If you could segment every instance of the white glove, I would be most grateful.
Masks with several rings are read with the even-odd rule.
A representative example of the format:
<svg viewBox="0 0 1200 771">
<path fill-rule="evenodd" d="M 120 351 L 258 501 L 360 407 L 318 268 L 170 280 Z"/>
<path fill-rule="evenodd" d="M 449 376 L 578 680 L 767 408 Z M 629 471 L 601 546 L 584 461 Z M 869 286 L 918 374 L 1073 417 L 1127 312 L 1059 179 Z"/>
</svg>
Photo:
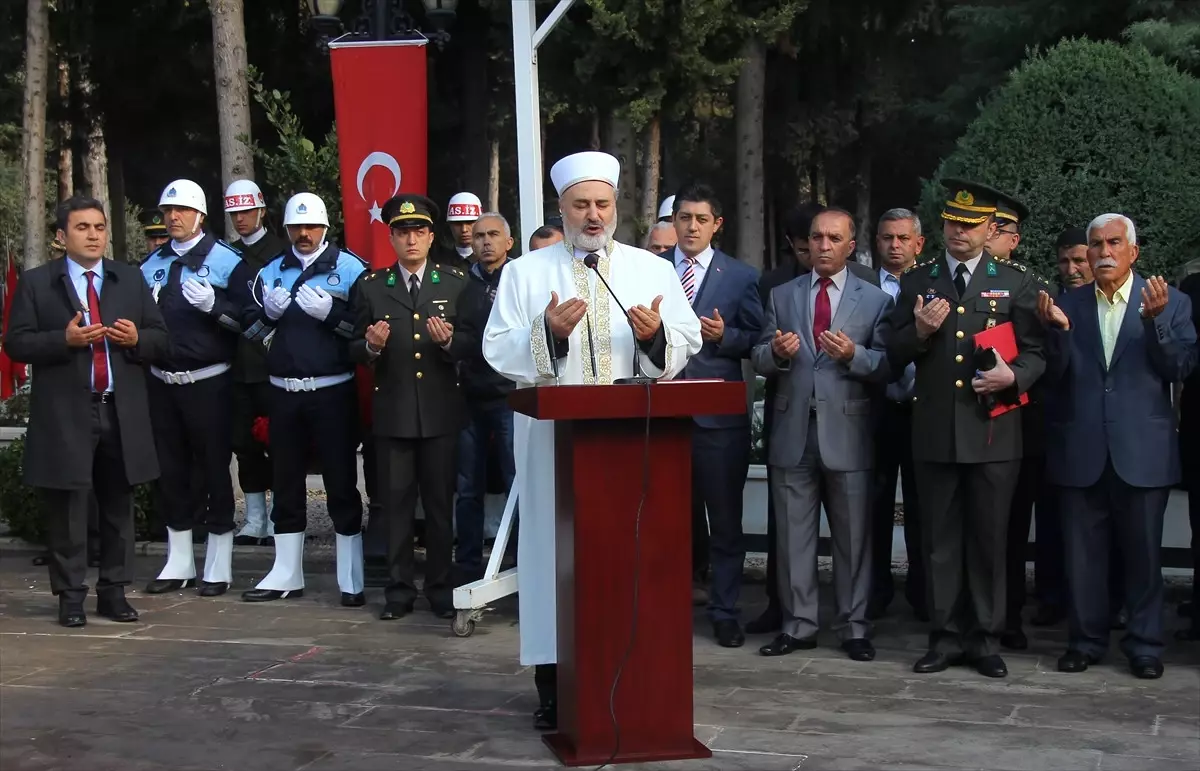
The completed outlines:
<svg viewBox="0 0 1200 771">
<path fill-rule="evenodd" d="M 282 287 L 275 287 L 264 295 L 264 302 L 263 306 L 266 314 L 271 320 L 279 320 L 291 303 L 292 299 L 289 290 Z"/>
<path fill-rule="evenodd" d="M 180 287 L 186 300 L 194 307 L 204 313 L 210 313 L 215 306 L 215 291 L 206 278 L 201 283 L 194 279 L 189 279 Z"/>
<path fill-rule="evenodd" d="M 297 291 L 296 302 L 305 313 L 320 321 L 325 321 L 332 309 L 333 299 L 331 295 L 319 287 L 315 289 L 306 284 Z"/>
</svg>

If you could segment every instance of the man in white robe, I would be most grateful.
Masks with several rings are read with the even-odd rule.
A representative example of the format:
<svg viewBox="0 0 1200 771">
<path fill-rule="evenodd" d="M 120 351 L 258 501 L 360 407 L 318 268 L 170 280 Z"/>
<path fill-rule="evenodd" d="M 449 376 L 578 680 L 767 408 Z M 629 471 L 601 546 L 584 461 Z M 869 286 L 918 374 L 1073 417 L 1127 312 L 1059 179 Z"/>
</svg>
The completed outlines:
<svg viewBox="0 0 1200 771">
<path fill-rule="evenodd" d="M 672 379 L 701 348 L 701 327 L 671 263 L 647 251 L 611 240 L 616 227 L 616 186 L 620 170 L 619 160 L 603 152 L 582 152 L 560 160 L 551 170 L 563 219 L 566 240 L 526 254 L 509 264 L 503 273 L 483 341 L 483 356 L 496 371 L 516 382 L 518 387 L 612 383 L 634 376 L 634 346 L 642 374 L 655 379 Z M 556 729 L 556 607 L 554 433 L 553 421 L 535 421 L 518 414 L 513 425 L 521 524 L 518 547 L 518 581 L 522 665 L 534 665 L 541 706 L 535 714 L 536 728 Z M 590 255 L 597 255 L 596 267 L 611 286 L 616 299 L 584 261 Z M 629 310 L 628 318 L 621 312 L 617 299 Z"/>
</svg>

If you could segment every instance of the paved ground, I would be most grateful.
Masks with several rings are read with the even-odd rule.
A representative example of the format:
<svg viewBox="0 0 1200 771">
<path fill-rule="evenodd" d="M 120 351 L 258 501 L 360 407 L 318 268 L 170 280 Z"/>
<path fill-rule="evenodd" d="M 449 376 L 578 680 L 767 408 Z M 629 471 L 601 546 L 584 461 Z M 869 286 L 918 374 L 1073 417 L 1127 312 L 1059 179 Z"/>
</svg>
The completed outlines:
<svg viewBox="0 0 1200 771">
<path fill-rule="evenodd" d="M 241 771 L 393 771 L 551 768 L 555 763 L 529 725 L 535 701 L 531 673 L 517 664 L 515 616 L 511 604 L 483 621 L 474 637 L 459 640 L 420 606 L 416 615 L 388 625 L 374 619 L 376 608 L 338 608 L 329 566 L 310 565 L 310 594 L 297 601 L 251 606 L 235 599 L 200 600 L 192 592 L 156 597 L 131 594 L 144 623 L 122 626 L 94 618 L 82 631 L 58 628 L 44 570 L 29 567 L 28 555 L 0 552 L 0 769 L 7 771 L 187 771 L 226 769 Z M 1038 634 L 1028 655 L 1009 655 L 1010 677 L 997 683 L 963 669 L 921 678 L 909 670 L 925 639 L 902 605 L 878 626 L 879 660 L 859 665 L 840 656 L 828 634 L 814 653 L 767 660 L 756 655 L 757 639 L 739 651 L 716 648 L 697 619 L 695 645 L 696 735 L 716 752 L 712 760 L 662 764 L 655 768 L 796 770 L 905 769 L 1195 770 L 1200 767 L 1200 648 L 1171 647 L 1163 681 L 1134 681 L 1117 660 L 1072 677 L 1053 671 L 1064 640 L 1062 629 Z M 239 590 L 268 567 L 266 558 L 239 557 Z M 146 557 L 138 575 L 152 575 L 162 558 Z M 760 585 L 747 590 L 753 611 L 763 602 Z"/>
</svg>

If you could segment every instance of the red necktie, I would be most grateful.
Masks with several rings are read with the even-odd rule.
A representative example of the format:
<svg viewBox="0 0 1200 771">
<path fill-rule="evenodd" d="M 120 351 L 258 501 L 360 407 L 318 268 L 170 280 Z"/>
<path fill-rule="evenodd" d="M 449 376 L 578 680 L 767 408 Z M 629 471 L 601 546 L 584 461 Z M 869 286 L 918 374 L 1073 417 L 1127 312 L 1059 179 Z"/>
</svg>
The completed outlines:
<svg viewBox="0 0 1200 771">
<path fill-rule="evenodd" d="M 97 342 L 92 344 L 93 372 L 93 390 L 98 393 L 106 392 L 109 382 L 109 376 L 106 346 L 106 341 L 102 338 Z M 92 270 L 85 273 L 88 283 L 87 296 L 89 316 L 89 325 L 102 323 L 100 315 L 98 295 L 96 291 L 94 281 L 96 275 Z"/>
<path fill-rule="evenodd" d="M 816 299 L 813 322 L 814 345 L 817 351 L 821 351 L 821 344 L 820 340 L 822 333 L 828 331 L 831 325 L 831 305 L 828 293 L 828 287 L 833 283 L 829 277 L 821 277 L 818 281 L 819 289 Z"/>
</svg>

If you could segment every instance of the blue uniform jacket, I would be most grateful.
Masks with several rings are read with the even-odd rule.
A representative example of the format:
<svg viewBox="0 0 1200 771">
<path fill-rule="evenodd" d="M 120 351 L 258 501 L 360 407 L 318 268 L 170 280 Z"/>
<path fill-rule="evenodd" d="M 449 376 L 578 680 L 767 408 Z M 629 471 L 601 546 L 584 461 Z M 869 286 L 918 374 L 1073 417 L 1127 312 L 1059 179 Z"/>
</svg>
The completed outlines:
<svg viewBox="0 0 1200 771">
<path fill-rule="evenodd" d="M 159 366 L 166 371 L 187 371 L 232 361 L 242 327 L 240 319 L 249 294 L 249 283 L 253 275 L 234 248 L 208 234 L 183 256 L 176 255 L 169 242 L 150 254 L 139 268 L 154 297 L 170 333 L 170 350 Z M 208 282 L 214 288 L 215 304 L 210 312 L 204 313 L 190 304 L 182 293 L 182 284 L 190 279 Z"/>
<path fill-rule="evenodd" d="M 270 377 L 301 378 L 337 375 L 352 371 L 355 366 L 348 353 L 348 344 L 354 333 L 355 318 L 348 303 L 351 288 L 365 269 L 364 263 L 352 253 L 341 250 L 330 241 L 306 270 L 291 249 L 266 264 L 254 280 L 251 300 L 243 316 L 247 339 L 268 344 L 267 367 Z M 326 320 L 320 321 L 306 313 L 294 299 L 299 288 L 306 284 L 314 289 L 322 289 L 334 298 L 332 308 Z M 294 300 L 278 320 L 270 320 L 262 306 L 263 295 L 276 287 L 287 287 Z"/>
</svg>

